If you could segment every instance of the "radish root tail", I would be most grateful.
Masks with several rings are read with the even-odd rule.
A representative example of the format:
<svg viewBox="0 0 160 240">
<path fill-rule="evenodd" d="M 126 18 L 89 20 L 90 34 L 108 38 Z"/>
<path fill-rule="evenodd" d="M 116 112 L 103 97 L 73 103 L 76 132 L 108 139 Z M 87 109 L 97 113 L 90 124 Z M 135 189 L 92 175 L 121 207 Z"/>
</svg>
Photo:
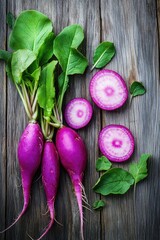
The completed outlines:
<svg viewBox="0 0 160 240">
<path fill-rule="evenodd" d="M 80 225 L 81 239 L 84 240 L 83 227 L 83 214 L 82 199 L 82 192 L 84 188 L 82 185 L 82 184 L 79 180 L 78 184 L 77 181 L 75 185 L 74 183 L 75 197 L 76 195 L 79 210 L 80 218 Z"/>
<path fill-rule="evenodd" d="M 0 231 L 0 234 L 5 232 L 15 225 L 24 214 L 26 212 L 28 205 L 29 204 L 25 204 L 21 212 L 15 221 L 8 227 L 2 231 Z"/>
</svg>

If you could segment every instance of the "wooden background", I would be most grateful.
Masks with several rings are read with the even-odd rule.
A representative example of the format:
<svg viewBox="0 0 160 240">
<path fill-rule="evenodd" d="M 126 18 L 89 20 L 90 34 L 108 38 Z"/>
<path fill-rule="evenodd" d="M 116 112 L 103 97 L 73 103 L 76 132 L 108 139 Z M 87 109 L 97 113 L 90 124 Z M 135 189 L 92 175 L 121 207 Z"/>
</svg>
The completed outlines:
<svg viewBox="0 0 160 240">
<path fill-rule="evenodd" d="M 85 40 L 83 44 L 83 51 L 87 56 L 91 65 L 94 48 L 103 40 L 114 41 L 117 51 L 116 56 L 107 67 L 119 72 L 124 78 L 128 86 L 132 80 L 142 81 L 147 89 L 147 94 L 134 99 L 130 108 L 128 102 L 122 109 L 112 112 L 101 111 L 92 103 L 94 110 L 94 116 L 89 126 L 79 132 L 84 139 L 88 148 L 88 162 L 84 183 L 90 205 L 100 197 L 92 191 L 92 187 L 99 175 L 95 170 L 95 160 L 100 155 L 97 145 L 97 137 L 101 127 L 111 123 L 123 124 L 130 128 L 135 137 L 136 145 L 135 153 L 130 162 L 137 161 L 141 153 L 151 153 L 153 156 L 149 163 L 149 178 L 137 185 L 136 204 L 135 213 L 133 206 L 133 189 L 123 196 L 110 196 L 106 197 L 107 205 L 102 212 L 91 212 L 84 209 L 85 221 L 84 234 L 86 240 L 160 240 L 160 133 L 159 129 L 160 123 L 160 88 L 159 79 L 158 16 L 160 16 L 160 2 L 155 0 L 32 0 L 0 0 L 0 48 L 7 49 L 8 36 L 10 31 L 6 25 L 6 13 L 11 12 L 16 16 L 24 9 L 36 9 L 46 14 L 53 20 L 55 32 L 59 33 L 65 26 L 75 23 L 81 24 L 85 30 Z M 0 231 L 8 226 L 16 217 L 21 210 L 23 205 L 22 190 L 20 186 L 20 177 L 16 154 L 17 143 L 21 134 L 27 123 L 23 106 L 13 84 L 7 79 L 3 62 L 0 62 L 0 177 Z M 79 220 L 77 206 L 69 179 L 66 173 L 62 170 L 59 190 L 56 203 L 56 219 L 62 223 L 63 227 L 55 223 L 52 229 L 43 240 L 79 240 Z M 43 215 L 46 211 L 46 202 L 40 179 L 34 182 L 32 190 L 30 206 L 24 217 L 10 230 L 0 236 L 0 240 L 29 240 L 27 233 L 36 239 L 48 223 L 49 219 L 47 214 Z M 75 76 L 70 83 L 70 89 L 66 97 L 66 102 L 73 97 L 84 97 L 90 100 L 88 88 L 89 81 L 96 70 L 91 74 L 89 68 L 84 76 Z M 127 168 L 129 164 L 127 163 L 120 166 Z"/>
</svg>

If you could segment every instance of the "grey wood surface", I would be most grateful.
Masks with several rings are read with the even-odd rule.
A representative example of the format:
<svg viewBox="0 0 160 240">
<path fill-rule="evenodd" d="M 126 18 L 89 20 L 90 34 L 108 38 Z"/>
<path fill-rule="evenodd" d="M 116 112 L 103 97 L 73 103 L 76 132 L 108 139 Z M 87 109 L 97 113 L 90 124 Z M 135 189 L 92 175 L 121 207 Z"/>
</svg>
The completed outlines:
<svg viewBox="0 0 160 240">
<path fill-rule="evenodd" d="M 159 54 L 158 40 L 160 21 L 160 1 L 149 0 L 45 0 L 0 0 L 0 48 L 8 50 L 7 43 L 10 31 L 6 25 L 6 13 L 11 12 L 16 16 L 24 9 L 36 9 L 46 14 L 53 20 L 55 32 L 59 33 L 65 26 L 75 23 L 81 24 L 85 31 L 85 40 L 83 44 L 83 52 L 87 55 L 91 67 L 93 52 L 98 43 L 104 40 L 112 41 L 116 44 L 117 55 L 107 67 L 119 72 L 124 78 L 128 86 L 132 80 L 143 81 L 147 89 L 147 94 L 134 99 L 130 107 L 128 102 L 123 108 L 114 112 L 106 112 L 99 109 L 92 103 L 94 111 L 94 116 L 90 124 L 85 129 L 79 130 L 79 134 L 83 137 L 88 149 L 88 162 L 85 174 L 84 184 L 90 204 L 101 197 L 92 191 L 92 187 L 99 175 L 95 170 L 95 160 L 100 155 L 97 145 L 97 139 L 100 129 L 107 124 L 114 123 L 123 124 L 130 128 L 135 137 L 136 145 L 135 153 L 129 162 L 137 161 L 141 153 L 147 152 L 153 155 L 149 163 L 149 177 L 137 186 L 136 195 L 136 206 L 133 202 L 133 189 L 123 196 L 106 197 L 107 207 L 101 212 L 91 212 L 84 209 L 85 221 L 84 234 L 86 240 L 160 240 L 160 158 L 160 133 L 159 129 L 160 123 L 159 119 L 160 113 Z M 6 77 L 4 64 L 0 61 L 0 74 L 1 78 L 0 91 L 0 140 L 0 230 L 8 226 L 16 217 L 21 210 L 23 205 L 22 190 L 20 184 L 20 174 L 17 160 L 16 151 L 19 138 L 27 123 L 27 119 L 20 99 L 13 85 Z M 55 223 L 52 229 L 44 239 L 49 240 L 79 240 L 79 219 L 77 206 L 69 178 L 62 168 L 60 185 L 56 203 L 56 219 L 63 224 L 63 227 Z M 0 240 L 20 240 L 29 239 L 27 233 L 36 239 L 48 223 L 49 219 L 48 214 L 43 215 L 46 211 L 46 202 L 40 179 L 36 181 L 40 175 L 39 171 L 33 184 L 29 209 L 23 218 L 11 229 L 5 233 L 0 235 Z M 90 100 L 88 88 L 89 81 L 96 70 L 90 73 L 89 67 L 84 76 L 74 76 L 70 82 L 70 88 L 65 98 L 65 102 L 74 97 L 84 97 Z M 120 165 L 127 169 L 128 163 Z"/>
</svg>

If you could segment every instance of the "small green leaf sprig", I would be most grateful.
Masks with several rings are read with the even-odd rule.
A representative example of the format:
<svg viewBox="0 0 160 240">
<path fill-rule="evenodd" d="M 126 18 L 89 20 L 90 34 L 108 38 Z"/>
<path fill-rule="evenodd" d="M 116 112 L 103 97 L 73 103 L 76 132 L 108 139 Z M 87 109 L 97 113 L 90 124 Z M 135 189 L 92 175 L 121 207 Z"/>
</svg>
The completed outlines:
<svg viewBox="0 0 160 240">
<path fill-rule="evenodd" d="M 109 63 L 114 56 L 116 52 L 116 50 L 114 44 L 111 42 L 103 42 L 99 44 L 94 53 L 93 60 L 93 65 L 91 69 L 91 72 L 94 68 L 98 68 L 98 69 L 102 68 Z"/>
<path fill-rule="evenodd" d="M 147 165 L 148 159 L 152 156 L 149 154 L 142 154 L 140 157 L 139 161 L 136 163 L 131 163 L 129 167 L 129 171 L 125 170 L 121 168 L 112 168 L 112 165 L 110 161 L 104 156 L 101 157 L 97 159 L 96 164 L 96 170 L 99 171 L 105 171 L 102 176 L 98 179 L 96 183 L 93 187 L 93 190 L 97 193 L 102 194 L 100 195 L 106 196 L 110 194 L 124 194 L 129 190 L 131 186 L 135 185 L 139 182 L 146 178 L 148 174 L 148 170 Z M 101 201 L 100 203 L 96 201 L 96 202 L 93 203 L 93 209 L 101 209 L 106 205 L 101 206 Z"/>
</svg>

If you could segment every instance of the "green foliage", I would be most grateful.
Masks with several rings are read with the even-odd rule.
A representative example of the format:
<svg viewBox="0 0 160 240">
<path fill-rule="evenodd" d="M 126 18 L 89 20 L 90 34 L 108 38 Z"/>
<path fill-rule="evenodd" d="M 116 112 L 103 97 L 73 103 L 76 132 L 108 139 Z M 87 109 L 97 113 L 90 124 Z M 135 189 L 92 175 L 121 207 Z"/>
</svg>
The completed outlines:
<svg viewBox="0 0 160 240">
<path fill-rule="evenodd" d="M 43 44 L 39 50 L 38 58 L 39 60 L 39 65 L 41 66 L 45 64 L 52 58 L 53 54 L 53 48 L 54 34 L 52 31 L 47 37 L 44 42 Z"/>
<path fill-rule="evenodd" d="M 38 102 L 40 107 L 44 109 L 44 116 L 49 120 L 51 116 L 55 101 L 55 95 L 54 78 L 54 73 L 53 75 L 57 62 L 58 61 L 52 61 L 45 66 L 42 71 L 41 74 L 39 82 L 38 95 Z"/>
<path fill-rule="evenodd" d="M 16 51 L 16 50 L 21 49 L 27 49 L 33 51 L 37 55 L 39 51 L 45 40 L 52 31 L 52 23 L 47 16 L 37 11 L 33 10 L 26 10 L 28 11 L 23 11 L 17 18 L 10 36 L 9 40 L 9 44 L 10 48 Z"/>
<path fill-rule="evenodd" d="M 111 168 L 112 164 L 105 156 L 101 156 L 101 157 L 97 159 L 96 164 L 96 170 L 98 171 L 102 171 L 109 170 Z"/>
<path fill-rule="evenodd" d="M 105 200 L 96 200 L 93 204 L 92 206 L 94 210 L 102 210 L 102 208 L 106 205 L 104 201 Z"/>
<path fill-rule="evenodd" d="M 106 172 L 99 178 L 97 182 L 94 186 L 93 189 L 96 193 L 99 193 L 106 196 L 106 195 L 113 194 L 122 194 L 126 193 L 129 189 L 134 183 L 134 179 L 132 175 L 130 173 L 123 169 L 119 168 L 112 168 Z"/>
<path fill-rule="evenodd" d="M 13 79 L 16 82 L 14 83 L 20 84 L 22 81 L 22 75 L 25 70 L 35 61 L 36 57 L 36 56 L 32 51 L 25 49 L 22 49 L 18 50 L 12 54 L 11 66 Z"/>
<path fill-rule="evenodd" d="M 148 159 L 152 156 L 149 154 L 142 154 L 138 162 L 136 163 L 134 163 L 130 164 L 129 172 L 132 174 L 135 180 L 135 184 L 136 184 L 140 181 L 147 177 L 148 173 L 147 164 Z"/>
<path fill-rule="evenodd" d="M 87 60 L 77 49 L 83 40 L 84 38 L 83 30 L 80 25 L 72 25 L 63 29 L 61 33 L 55 38 L 53 50 L 54 54 L 58 60 L 61 67 L 63 71 L 59 79 L 59 90 L 58 107 L 60 112 L 61 110 L 64 94 L 68 86 L 68 82 L 69 80 L 68 75 L 79 74 L 83 74 L 88 64 Z"/>
<path fill-rule="evenodd" d="M 93 66 L 91 70 L 93 70 L 95 68 L 101 68 L 108 64 L 114 56 L 116 52 L 114 44 L 111 42 L 102 42 L 96 49 L 94 53 L 93 62 L 94 65 Z"/>
<path fill-rule="evenodd" d="M 144 95 L 146 92 L 146 90 L 144 86 L 141 82 L 134 81 L 131 85 L 129 90 L 131 95 L 133 96 L 131 97 L 135 97 L 140 95 Z"/>
<path fill-rule="evenodd" d="M 15 22 L 15 18 L 11 12 L 9 12 L 6 17 L 6 21 L 10 29 L 13 29 Z"/>
</svg>

